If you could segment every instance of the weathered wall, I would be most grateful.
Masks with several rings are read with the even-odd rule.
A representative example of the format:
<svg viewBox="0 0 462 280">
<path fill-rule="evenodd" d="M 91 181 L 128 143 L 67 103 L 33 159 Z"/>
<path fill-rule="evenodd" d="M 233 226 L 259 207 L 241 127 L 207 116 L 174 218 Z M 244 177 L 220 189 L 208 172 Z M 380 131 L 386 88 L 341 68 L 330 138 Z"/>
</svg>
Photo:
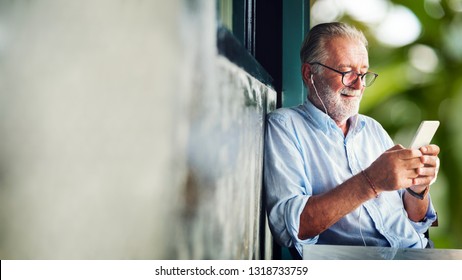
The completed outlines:
<svg viewBox="0 0 462 280">
<path fill-rule="evenodd" d="M 268 105 L 274 107 L 274 92 L 216 53 L 215 1 L 201 0 L 141 1 L 66 1 L 54 0 L 32 1 L 0 1 L 0 259 L 7 259 L 194 259 L 213 258 L 236 259 L 259 258 L 261 236 L 261 174 L 264 116 Z"/>
<path fill-rule="evenodd" d="M 263 137 L 263 127 L 269 94 L 271 99 L 274 92 L 222 57 L 218 57 L 217 66 L 216 85 L 219 90 L 196 96 L 201 106 L 193 106 L 190 128 L 192 132 L 189 139 L 188 175 L 186 185 L 186 194 L 185 215 L 189 216 L 182 230 L 187 249 L 182 252 L 193 258 L 204 256 L 208 258 L 241 258 L 246 259 L 259 258 L 260 246 L 260 223 L 263 222 L 261 215 L 261 197 Z M 270 106 L 275 106 L 274 101 L 269 100 Z"/>
</svg>

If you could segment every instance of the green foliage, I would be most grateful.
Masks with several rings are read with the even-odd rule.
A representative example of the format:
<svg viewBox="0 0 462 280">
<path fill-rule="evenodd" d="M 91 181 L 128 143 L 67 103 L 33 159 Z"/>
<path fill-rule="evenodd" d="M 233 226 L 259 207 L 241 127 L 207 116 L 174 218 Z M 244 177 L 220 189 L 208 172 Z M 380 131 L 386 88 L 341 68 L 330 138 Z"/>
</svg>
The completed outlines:
<svg viewBox="0 0 462 280">
<path fill-rule="evenodd" d="M 430 1 L 391 1 L 407 7 L 418 17 L 422 27 L 422 32 L 419 38 L 411 44 L 397 48 L 387 47 L 374 40 L 372 35 L 365 30 L 370 43 L 369 48 L 371 70 L 380 74 L 374 85 L 366 90 L 362 103 L 361 112 L 376 118 L 399 144 L 408 145 L 411 138 L 421 120 L 430 119 L 440 120 L 441 124 L 433 142 L 441 147 L 440 159 L 441 165 L 438 181 L 432 187 L 432 196 L 433 202 L 439 214 L 439 227 L 431 229 L 431 237 L 435 242 L 436 248 L 462 248 L 462 176 L 462 107 L 462 21 L 462 12 L 458 11 L 449 5 L 457 2 L 462 6 L 462 1 L 441 1 L 439 7 L 428 7 Z M 415 68 L 410 62 L 409 55 L 413 47 L 422 45 L 431 48 L 438 57 L 438 65 L 434 71 L 426 72 Z M 352 22 L 360 28 L 364 24 L 347 17 L 341 20 Z M 421 57 L 421 63 L 426 63 L 426 57 Z"/>
</svg>

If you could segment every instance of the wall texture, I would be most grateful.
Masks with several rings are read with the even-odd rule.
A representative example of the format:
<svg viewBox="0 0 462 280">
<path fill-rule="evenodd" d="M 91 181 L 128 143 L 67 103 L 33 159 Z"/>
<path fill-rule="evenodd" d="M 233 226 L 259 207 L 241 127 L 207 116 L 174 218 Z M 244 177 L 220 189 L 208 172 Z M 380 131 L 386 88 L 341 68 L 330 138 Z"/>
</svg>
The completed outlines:
<svg viewBox="0 0 462 280">
<path fill-rule="evenodd" d="M 222 57 L 217 58 L 217 91 L 209 92 L 213 95 L 196 96 L 201 105 L 195 106 L 192 113 L 188 151 L 188 174 L 185 186 L 186 200 L 184 211 L 186 219 L 182 230 L 184 237 L 179 239 L 187 241 L 187 250 L 182 250 L 186 258 L 235 258 L 246 259 L 259 258 L 261 235 L 260 223 L 265 221 L 262 215 L 261 196 L 264 117 L 268 106 L 275 106 L 274 92 Z"/>
<path fill-rule="evenodd" d="M 142 1 L 66 1 L 54 0 L 32 1 L 0 1 L 0 259 L 258 259 L 269 238 L 263 240 L 266 228 L 261 205 L 261 179 L 264 118 L 267 110 L 275 107 L 275 92 L 217 54 L 216 46 L 215 1 L 200 0 Z M 270 250 L 267 244 L 266 257 Z"/>
</svg>

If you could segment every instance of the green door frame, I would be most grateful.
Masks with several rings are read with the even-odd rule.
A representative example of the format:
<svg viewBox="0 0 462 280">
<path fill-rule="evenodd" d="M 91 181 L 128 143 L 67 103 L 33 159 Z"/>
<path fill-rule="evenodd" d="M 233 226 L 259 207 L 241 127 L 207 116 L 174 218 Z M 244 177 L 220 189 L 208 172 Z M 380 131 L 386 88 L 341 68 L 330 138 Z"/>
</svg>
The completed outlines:
<svg viewBox="0 0 462 280">
<path fill-rule="evenodd" d="M 309 21 L 310 15 L 310 1 L 306 0 L 285 0 L 283 3 L 283 51 L 282 90 L 282 107 L 288 107 L 297 105 L 303 103 L 307 96 L 307 92 L 302 80 L 301 73 L 301 68 L 299 56 L 300 47 L 305 35 L 309 31 L 310 25 Z"/>
<path fill-rule="evenodd" d="M 310 0 L 233 0 L 233 33 L 243 45 L 263 66 L 273 78 L 273 86 L 278 94 L 277 103 L 277 107 L 288 107 L 297 105 L 303 103 L 306 97 L 307 93 L 306 89 L 303 84 L 300 71 L 299 50 L 305 35 L 309 30 L 310 6 Z"/>
</svg>

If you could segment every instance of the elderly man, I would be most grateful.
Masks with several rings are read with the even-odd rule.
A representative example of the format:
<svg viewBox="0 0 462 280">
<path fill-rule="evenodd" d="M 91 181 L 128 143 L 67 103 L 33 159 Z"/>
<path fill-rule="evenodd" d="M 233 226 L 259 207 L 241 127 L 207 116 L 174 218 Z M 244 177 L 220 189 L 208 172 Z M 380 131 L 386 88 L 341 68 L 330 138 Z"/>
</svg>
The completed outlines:
<svg viewBox="0 0 462 280">
<path fill-rule="evenodd" d="M 415 149 L 407 149 L 400 145 L 394 145 L 392 139 L 377 121 L 358 113 L 360 102 L 366 87 L 372 85 L 378 75 L 369 71 L 367 41 L 362 32 L 344 23 L 327 23 L 314 26 L 305 39 L 301 49 L 302 77 L 309 91 L 308 99 L 298 107 L 278 109 L 268 115 L 265 149 L 264 174 L 269 222 L 274 237 L 281 246 L 295 247 L 300 255 L 304 244 L 326 244 L 421 248 L 429 246 L 423 234 L 437 217 L 430 199 L 429 185 L 436 178 L 439 149 L 435 144 Z"/>
</svg>

